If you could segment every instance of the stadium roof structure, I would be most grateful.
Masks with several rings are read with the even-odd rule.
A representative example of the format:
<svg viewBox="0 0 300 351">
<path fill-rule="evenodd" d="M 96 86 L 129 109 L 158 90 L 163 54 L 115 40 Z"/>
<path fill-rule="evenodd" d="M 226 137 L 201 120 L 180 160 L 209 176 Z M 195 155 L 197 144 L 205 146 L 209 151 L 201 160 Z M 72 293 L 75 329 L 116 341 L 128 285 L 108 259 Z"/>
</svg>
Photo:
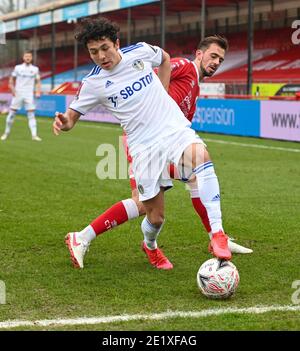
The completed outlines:
<svg viewBox="0 0 300 351">
<path fill-rule="evenodd" d="M 57 0 L 55 1 L 50 1 L 47 3 L 33 8 L 29 8 L 17 11 L 9 12 L 10 13 L 0 15 L 0 20 L 4 21 L 8 21 L 14 19 L 16 19 L 30 15 L 44 12 L 53 10 L 58 8 L 67 6 L 83 2 L 82 0 Z"/>
<path fill-rule="evenodd" d="M 15 12 L 0 16 L 0 21 L 5 22 L 6 32 L 9 39 L 14 38 L 17 31 L 24 38 L 32 36 L 33 29 L 38 28 L 41 33 L 48 30 L 47 25 L 54 23 L 60 24 L 83 17 L 101 14 L 105 15 L 108 11 L 111 18 L 116 21 L 127 21 L 128 11 L 129 7 L 131 11 L 131 18 L 140 19 L 151 17 L 160 17 L 161 13 L 161 6 L 158 4 L 164 4 L 167 9 L 168 13 L 181 14 L 199 12 L 199 16 L 204 3 L 206 8 L 229 6 L 238 7 L 248 2 L 245 0 L 240 1 L 234 0 L 203 0 L 190 0 L 188 1 L 178 0 L 101 0 L 81 1 L 83 0 L 59 0 L 31 9 Z M 143 5 L 142 12 L 140 5 Z"/>
<path fill-rule="evenodd" d="M 56 72 L 55 35 L 59 33 L 66 33 L 72 31 L 78 19 L 88 16 L 104 15 L 117 22 L 121 25 L 122 41 L 125 45 L 123 38 L 127 35 L 127 45 L 131 44 L 131 23 L 155 23 L 156 29 L 160 30 L 160 46 L 164 47 L 164 17 L 178 18 L 174 33 L 179 33 L 181 29 L 179 24 L 191 16 L 201 24 L 201 37 L 205 31 L 204 25 L 211 15 L 220 15 L 222 20 L 222 13 L 227 11 L 237 18 L 241 12 L 245 16 L 248 11 L 247 7 L 251 0 L 160 0 L 93 0 L 89 1 L 73 0 L 59 0 L 33 9 L 20 12 L 16 12 L 0 16 L 0 20 L 5 22 L 7 39 L 32 39 L 46 35 L 52 38 L 51 73 Z M 267 18 L 271 18 L 277 9 L 282 10 L 285 5 L 279 0 L 262 0 L 255 3 L 256 15 L 263 6 Z M 247 81 L 247 67 L 243 64 L 236 68 L 232 67 L 230 70 L 239 81 L 243 82 Z M 234 45 L 247 52 L 247 39 L 245 35 L 241 42 L 241 33 L 239 32 L 233 42 Z M 213 79 L 218 80 L 223 79 L 229 82 L 231 78 L 227 76 L 229 72 L 214 75 Z M 299 0 L 288 0 L 289 6 L 299 7 Z M 253 72 L 254 78 L 264 76 L 257 72 L 257 66 Z M 298 72 L 294 71 L 291 79 L 296 80 Z M 276 69 L 278 76 L 287 66 L 283 66 L 282 70 Z M 290 62 L 293 68 L 297 63 L 296 59 Z M 77 60 L 74 53 L 74 67 L 77 67 Z M 266 73 L 266 79 L 271 78 L 270 74 Z M 172 34 L 173 28 L 168 27 L 171 31 L 167 34 Z M 253 61 L 258 59 L 254 56 Z M 203 3 L 205 7 L 203 12 Z"/>
<path fill-rule="evenodd" d="M 58 0 L 54 1 L 51 1 L 47 4 L 42 5 L 34 8 L 26 9 L 20 11 L 16 11 L 8 13 L 9 14 L 0 15 L 0 20 L 7 21 L 31 15 L 45 12 L 50 11 L 64 7 L 81 3 L 91 2 L 92 0 L 88 1 L 76 0 Z M 173 10 L 177 12 L 181 12 L 197 10 L 202 7 L 202 0 L 191 0 L 187 1 L 179 0 L 173 0 L 168 2 L 168 6 L 171 6 Z M 160 1 L 158 0 L 131 0 L 127 1 L 117 0 L 118 1 L 112 0 L 106 1 L 102 0 L 103 3 L 113 3 L 116 5 L 112 6 L 116 10 L 123 7 L 133 7 L 139 5 Z M 231 6 L 233 5 L 238 6 L 240 2 L 244 2 L 247 0 L 205 0 L 205 6 L 209 7 L 226 6 Z M 98 0 L 99 6 L 100 8 L 100 0 Z"/>
</svg>

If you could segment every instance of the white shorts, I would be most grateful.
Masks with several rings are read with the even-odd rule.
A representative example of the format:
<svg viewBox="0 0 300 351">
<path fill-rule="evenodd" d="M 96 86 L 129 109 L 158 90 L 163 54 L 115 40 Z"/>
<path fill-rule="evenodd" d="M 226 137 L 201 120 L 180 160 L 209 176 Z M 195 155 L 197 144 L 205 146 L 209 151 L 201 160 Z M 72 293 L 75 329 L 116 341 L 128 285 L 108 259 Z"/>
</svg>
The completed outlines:
<svg viewBox="0 0 300 351">
<path fill-rule="evenodd" d="M 201 138 L 195 133 L 196 132 L 188 127 L 162 139 L 159 143 L 145 149 L 140 153 L 134 156 L 132 166 L 139 194 L 139 201 L 145 201 L 155 197 L 159 192 L 161 187 L 167 189 L 173 186 L 173 184 L 168 171 L 169 164 L 174 164 L 177 166 L 184 150 L 190 145 L 194 143 L 200 143 L 205 145 Z"/>
<path fill-rule="evenodd" d="M 32 95 L 28 96 L 19 94 L 16 94 L 16 96 L 14 96 L 11 102 L 10 108 L 14 110 L 18 110 L 22 108 L 24 104 L 24 106 L 26 111 L 33 110 L 35 110 L 36 106 L 35 108 L 34 98 Z"/>
</svg>

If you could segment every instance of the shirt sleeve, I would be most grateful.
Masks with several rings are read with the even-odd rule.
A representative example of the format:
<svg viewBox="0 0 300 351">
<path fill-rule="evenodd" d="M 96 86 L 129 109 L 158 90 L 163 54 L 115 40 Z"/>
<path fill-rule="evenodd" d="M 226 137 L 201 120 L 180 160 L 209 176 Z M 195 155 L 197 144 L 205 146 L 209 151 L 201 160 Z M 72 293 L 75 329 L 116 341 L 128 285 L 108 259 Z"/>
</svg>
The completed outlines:
<svg viewBox="0 0 300 351">
<path fill-rule="evenodd" d="M 152 67 L 156 67 L 161 65 L 162 61 L 162 50 L 160 47 L 148 44 L 148 43 L 143 42 L 143 46 L 146 57 L 152 64 Z"/>
<path fill-rule="evenodd" d="M 71 103 L 69 107 L 70 108 L 78 112 L 82 115 L 84 115 L 95 107 L 99 104 L 100 104 L 100 99 L 99 94 L 96 93 L 95 89 L 92 89 L 91 85 L 88 80 L 84 80 L 79 88 L 74 100 Z"/>
<path fill-rule="evenodd" d="M 178 77 L 180 77 L 189 73 L 189 62 L 187 59 L 181 58 L 177 58 L 175 59 L 171 59 L 171 76 L 170 80 L 175 79 Z"/>
</svg>

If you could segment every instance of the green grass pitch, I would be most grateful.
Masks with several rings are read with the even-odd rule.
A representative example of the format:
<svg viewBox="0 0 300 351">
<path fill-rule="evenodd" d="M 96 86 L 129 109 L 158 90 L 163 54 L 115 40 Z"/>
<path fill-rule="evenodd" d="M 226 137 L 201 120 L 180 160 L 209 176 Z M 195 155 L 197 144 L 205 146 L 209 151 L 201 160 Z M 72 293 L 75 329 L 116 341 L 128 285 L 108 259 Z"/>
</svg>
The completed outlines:
<svg viewBox="0 0 300 351">
<path fill-rule="evenodd" d="M 96 168 L 101 158 L 96 153 L 97 147 L 104 143 L 118 145 L 122 129 L 118 126 L 85 122 L 79 122 L 73 130 L 56 137 L 51 132 L 52 119 L 38 117 L 38 130 L 43 142 L 35 142 L 31 140 L 26 118 L 19 116 L 16 120 L 9 140 L 0 143 L 0 279 L 6 284 L 6 304 L 0 304 L 0 322 L 11 320 L 31 320 L 159 313 L 169 311 L 200 311 L 209 309 L 280 305 L 293 306 L 292 295 L 297 293 L 291 284 L 300 279 L 299 263 L 300 173 L 300 152 L 277 148 L 300 150 L 300 144 L 296 143 L 210 134 L 202 134 L 214 162 L 221 188 L 224 227 L 237 242 L 255 250 L 252 255 L 234 255 L 232 261 L 238 268 L 241 280 L 238 290 L 232 299 L 221 301 L 208 300 L 200 294 L 196 284 L 196 273 L 200 265 L 212 256 L 207 251 L 208 237 L 192 207 L 188 193 L 183 184 L 176 182 L 173 190 L 166 193 L 166 221 L 158 243 L 175 266 L 172 271 L 158 271 L 151 267 L 140 247 L 142 236 L 140 229 L 141 218 L 124 224 L 94 240 L 85 258 L 85 269 L 73 270 L 63 238 L 67 232 L 81 230 L 106 209 L 119 200 L 130 197 L 129 180 L 100 180 L 96 175 Z M 299 312 L 282 311 L 262 314 L 226 314 L 196 318 L 170 318 L 163 320 L 138 320 L 83 326 L 55 326 L 44 328 L 51 330 L 263 330 L 300 330 Z M 0 114 L 0 131 L 4 130 L 5 116 Z M 267 148 L 243 146 L 239 144 L 251 144 Z M 44 329 L 36 327 L 20 327 L 16 329 Z M 220 140 L 233 143 L 219 143 Z"/>
</svg>

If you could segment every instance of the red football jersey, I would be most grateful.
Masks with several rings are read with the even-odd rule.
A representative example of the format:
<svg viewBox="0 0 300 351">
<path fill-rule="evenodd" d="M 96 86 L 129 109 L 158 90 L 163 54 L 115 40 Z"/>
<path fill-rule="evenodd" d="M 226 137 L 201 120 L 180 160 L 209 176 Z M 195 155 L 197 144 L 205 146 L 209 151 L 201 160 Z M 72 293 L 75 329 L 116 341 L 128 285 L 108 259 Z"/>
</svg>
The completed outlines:
<svg viewBox="0 0 300 351">
<path fill-rule="evenodd" d="M 195 63 L 185 58 L 177 58 L 171 58 L 171 76 L 168 94 L 174 99 L 188 120 L 191 121 L 195 112 L 196 108 L 196 101 L 198 97 L 200 92 L 199 85 L 199 77 L 198 70 Z"/>
<path fill-rule="evenodd" d="M 168 92 L 170 96 L 174 99 L 188 120 L 192 121 L 196 108 L 196 101 L 198 96 L 200 92 L 199 83 L 199 77 L 198 70 L 195 64 L 191 61 L 185 58 L 179 58 L 171 58 L 171 72 L 170 83 Z M 125 132 L 123 132 L 123 144 L 129 163 L 131 163 L 132 159 L 129 153 L 127 142 L 127 138 Z M 158 69 L 155 66 L 154 71 L 157 74 Z"/>
</svg>

